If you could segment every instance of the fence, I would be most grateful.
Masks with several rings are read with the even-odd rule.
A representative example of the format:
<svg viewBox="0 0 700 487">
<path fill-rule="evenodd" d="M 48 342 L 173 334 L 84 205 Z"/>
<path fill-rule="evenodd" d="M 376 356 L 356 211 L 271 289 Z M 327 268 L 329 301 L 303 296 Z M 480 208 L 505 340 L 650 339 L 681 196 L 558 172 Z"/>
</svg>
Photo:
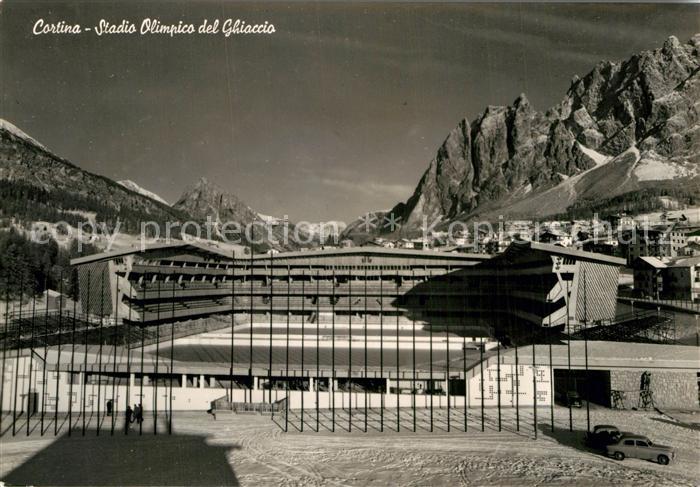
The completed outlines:
<svg viewBox="0 0 700 487">
<path fill-rule="evenodd" d="M 305 310 L 305 299 L 299 303 L 303 314 L 292 319 L 285 294 L 270 299 L 269 328 L 236 330 L 241 321 L 235 314 L 235 299 L 228 314 L 206 320 L 177 322 L 163 310 L 160 288 L 156 294 L 155 325 L 146 326 L 130 316 L 118 316 L 126 308 L 115 302 L 114 316 L 98 318 L 62 308 L 44 313 L 37 312 L 35 298 L 16 314 L 7 313 L 7 325 L 2 336 L 2 389 L 0 393 L 1 411 L 11 413 L 11 429 L 7 430 L 8 418 L 0 413 L 0 431 L 18 434 L 23 426 L 29 435 L 37 426 L 43 436 L 51 423 L 57 435 L 61 418 L 65 419 L 69 432 L 109 429 L 110 434 L 121 433 L 115 426 L 115 416 L 126 414 L 126 405 L 135 404 L 134 412 L 146 410 L 152 424 L 139 422 L 138 431 L 171 432 L 176 411 L 214 409 L 277 415 L 285 432 L 296 425 L 302 430 L 311 417 L 317 431 L 325 417 L 334 432 L 337 424 L 367 431 L 375 421 L 382 432 L 386 428 L 418 430 L 423 422 L 430 431 L 444 423 L 446 431 L 466 431 L 470 428 L 485 429 L 486 408 L 496 409 L 500 432 L 503 408 L 514 410 L 516 431 L 526 427 L 520 416 L 522 407 L 533 411 L 532 434 L 537 435 L 537 409 L 548 411 L 554 427 L 551 340 L 548 357 L 536 354 L 541 331 L 527 327 L 522 335 L 530 341 L 508 349 L 482 335 L 477 343 L 467 342 L 467 320 L 452 317 L 435 327 L 409 316 L 384 314 L 385 298 L 399 300 L 398 278 L 393 287 L 380 281 L 377 287 L 379 313 L 368 319 L 366 289 L 359 288 L 363 301 L 351 300 L 352 310 L 335 314 L 336 299 L 328 299 L 331 312 L 320 314 L 318 299 Z M 568 336 L 553 328 L 551 334 L 560 340 L 590 340 L 596 329 L 573 330 Z M 208 346 L 193 349 L 177 348 L 191 335 L 211 335 L 192 338 Z M 639 314 L 625 319 L 630 326 L 640 326 Z M 440 305 L 430 290 L 424 304 Z M 531 358 L 525 363 L 518 354 L 531 349 Z M 287 312 L 282 314 L 272 312 L 274 301 Z M 275 320 L 282 320 L 278 336 L 273 335 Z M 503 353 L 514 354 L 514 363 L 505 363 Z M 598 329 L 615 332 L 613 322 Z M 321 285 L 308 281 L 312 292 Z M 111 298 L 100 296 L 98 302 Z"/>
<path fill-rule="evenodd" d="M 671 299 L 656 299 L 649 297 L 641 297 L 619 296 L 617 300 L 628 303 L 633 306 L 637 305 L 645 307 L 654 306 L 670 309 L 696 313 L 700 313 L 700 299 L 693 300 Z"/>
</svg>

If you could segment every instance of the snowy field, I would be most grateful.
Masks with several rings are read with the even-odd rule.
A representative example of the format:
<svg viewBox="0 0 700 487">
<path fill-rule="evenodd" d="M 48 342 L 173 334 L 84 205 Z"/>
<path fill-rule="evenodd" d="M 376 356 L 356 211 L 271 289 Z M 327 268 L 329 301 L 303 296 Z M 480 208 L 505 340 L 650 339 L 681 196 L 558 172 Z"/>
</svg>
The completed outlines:
<svg viewBox="0 0 700 487">
<path fill-rule="evenodd" d="M 700 413 L 674 413 L 684 423 L 676 424 L 657 413 L 595 409 L 591 411 L 592 424 L 613 423 L 622 429 L 648 435 L 655 442 L 676 446 L 677 460 L 667 467 L 632 458 L 618 463 L 582 446 L 581 441 L 585 427 L 585 409 L 573 411 L 574 433 L 568 432 L 568 409 L 557 407 L 555 411 L 555 433 L 550 433 L 549 408 L 538 411 L 538 437 L 534 440 L 532 413 L 521 409 L 521 429 L 515 432 L 514 410 L 504 410 L 502 421 L 503 431 L 498 433 L 496 410 L 488 410 L 483 433 L 478 412 L 470 413 L 468 434 L 461 431 L 463 424 L 453 421 L 453 433 L 444 432 L 444 413 L 437 411 L 435 433 L 410 431 L 410 409 L 402 410 L 401 433 L 389 430 L 396 427 L 388 420 L 385 433 L 377 432 L 375 411 L 367 433 L 363 432 L 363 416 L 361 411 L 354 412 L 352 434 L 339 425 L 348 420 L 347 413 L 338 412 L 336 433 L 327 431 L 327 422 L 315 433 L 315 414 L 307 411 L 305 432 L 291 426 L 289 434 L 282 431 L 283 418 L 255 415 L 219 414 L 216 420 L 205 413 L 176 413 L 173 422 L 173 436 L 167 435 L 167 420 L 159 420 L 159 435 L 153 436 L 153 420 L 147 417 L 140 437 L 136 427 L 125 437 L 121 422 L 117 422 L 115 436 L 110 436 L 110 420 L 104 423 L 99 438 L 90 423 L 84 437 L 81 433 L 81 422 L 77 419 L 72 438 L 63 433 L 57 438 L 52 436 L 53 424 L 46 423 L 47 434 L 41 438 L 38 425 L 32 425 L 31 437 L 6 435 L 1 439 L 0 477 L 8 485 L 315 485 L 594 485 L 698 485 L 700 481 L 700 432 L 697 425 Z M 289 420 L 298 426 L 298 415 Z"/>
</svg>

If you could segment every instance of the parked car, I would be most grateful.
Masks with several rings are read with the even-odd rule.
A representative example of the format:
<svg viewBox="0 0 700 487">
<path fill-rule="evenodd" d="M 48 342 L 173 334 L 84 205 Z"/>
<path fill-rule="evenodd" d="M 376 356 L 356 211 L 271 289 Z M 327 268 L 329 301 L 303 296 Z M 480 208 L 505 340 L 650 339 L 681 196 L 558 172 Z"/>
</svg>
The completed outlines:
<svg viewBox="0 0 700 487">
<path fill-rule="evenodd" d="M 628 457 L 644 459 L 658 462 L 659 464 L 666 465 L 675 457 L 675 451 L 672 447 L 654 444 L 646 436 L 623 434 L 615 443 L 606 446 L 608 456 L 612 456 L 616 459 L 621 461 Z"/>
<path fill-rule="evenodd" d="M 555 399 L 564 406 L 569 407 L 569 406 L 578 408 L 582 408 L 582 402 L 580 397 L 577 391 L 569 391 L 565 393 L 558 393 Z"/>
<path fill-rule="evenodd" d="M 587 433 L 585 437 L 585 444 L 593 448 L 600 449 L 604 449 L 609 445 L 617 442 L 617 441 L 622 434 L 618 428 L 612 425 L 596 425 L 591 432 Z"/>
</svg>

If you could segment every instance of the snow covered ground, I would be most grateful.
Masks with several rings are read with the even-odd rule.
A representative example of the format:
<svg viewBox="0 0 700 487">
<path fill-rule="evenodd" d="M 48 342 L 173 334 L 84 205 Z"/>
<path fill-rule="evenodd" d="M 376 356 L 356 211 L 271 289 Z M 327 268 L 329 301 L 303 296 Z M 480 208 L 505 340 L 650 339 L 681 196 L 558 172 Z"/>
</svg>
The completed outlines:
<svg viewBox="0 0 700 487">
<path fill-rule="evenodd" d="M 685 177 L 693 177 L 698 174 L 698 170 L 695 164 L 688 162 L 672 162 L 665 159 L 657 154 L 653 151 L 648 151 L 638 162 L 634 169 L 634 173 L 639 181 L 648 181 L 674 179 Z"/>
<path fill-rule="evenodd" d="M 445 432 L 445 410 L 436 411 L 436 429 L 433 434 L 421 429 L 416 433 L 410 431 L 410 409 L 402 410 L 402 432 L 389 431 L 394 412 L 386 411 L 387 432 L 378 432 L 378 412 L 373 410 L 368 432 L 362 432 L 363 411 L 354 411 L 352 432 L 348 433 L 342 425 L 348 421 L 347 412 L 337 411 L 337 433 L 328 432 L 330 412 L 322 411 L 321 432 L 315 432 L 315 412 L 307 413 L 305 432 L 299 432 L 299 415 L 291 416 L 289 434 L 282 431 L 283 418 L 248 414 L 218 414 L 216 420 L 205 413 L 174 413 L 173 436 L 164 435 L 167 422 L 160 420 L 158 437 L 152 436 L 152 420 L 147 417 L 141 438 L 134 431 L 126 438 L 121 433 L 121 423 L 117 424 L 116 437 L 110 437 L 108 418 L 99 438 L 89 426 L 84 438 L 80 433 L 80 420 L 74 417 L 77 428 L 72 437 L 39 436 L 38 425 L 30 437 L 5 435 L 1 440 L 0 477 L 9 484 L 62 485 L 167 485 L 175 483 L 182 485 L 429 485 L 596 485 L 697 485 L 700 481 L 700 433 L 697 428 L 698 413 L 676 413 L 684 423 L 675 423 L 667 417 L 648 411 L 621 411 L 597 408 L 591 410 L 591 424 L 612 423 L 624 430 L 648 435 L 655 442 L 674 446 L 678 449 L 677 460 L 667 467 L 633 458 L 618 463 L 584 447 L 581 443 L 586 423 L 586 409 L 573 410 L 574 432 L 568 431 L 568 409 L 555 407 L 555 433 L 550 432 L 549 407 L 538 411 L 538 437 L 534 440 L 532 411 L 520 410 L 520 432 L 515 430 L 514 409 L 504 410 L 502 421 L 503 431 L 497 432 L 497 413 L 495 409 L 487 410 L 486 431 L 481 432 L 479 411 L 470 411 L 469 432 L 465 433 L 455 414 L 452 433 Z M 420 409 L 423 419 L 428 411 Z M 4 417 L 3 430 L 9 425 Z"/>
</svg>

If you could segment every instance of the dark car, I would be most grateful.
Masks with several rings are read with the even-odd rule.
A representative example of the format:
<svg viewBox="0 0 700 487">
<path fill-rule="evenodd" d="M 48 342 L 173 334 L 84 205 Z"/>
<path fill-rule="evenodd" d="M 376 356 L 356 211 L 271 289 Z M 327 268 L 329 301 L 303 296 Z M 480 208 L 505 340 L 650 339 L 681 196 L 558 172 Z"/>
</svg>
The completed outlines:
<svg viewBox="0 0 700 487">
<path fill-rule="evenodd" d="M 607 446 L 616 442 L 622 434 L 618 428 L 612 425 L 596 425 L 591 432 L 587 433 L 584 441 L 586 445 L 596 449 L 605 449 Z"/>
<path fill-rule="evenodd" d="M 607 446 L 606 449 L 608 456 L 612 456 L 617 460 L 623 460 L 626 458 L 639 458 L 658 462 L 659 464 L 666 465 L 675 457 L 675 451 L 672 447 L 655 444 L 645 436 L 637 435 L 623 434 L 616 442 Z"/>
<path fill-rule="evenodd" d="M 582 408 L 582 402 L 578 392 L 574 391 L 569 391 L 565 393 L 559 393 L 556 398 L 563 406 L 569 407 L 569 406 L 578 408 Z"/>
</svg>

